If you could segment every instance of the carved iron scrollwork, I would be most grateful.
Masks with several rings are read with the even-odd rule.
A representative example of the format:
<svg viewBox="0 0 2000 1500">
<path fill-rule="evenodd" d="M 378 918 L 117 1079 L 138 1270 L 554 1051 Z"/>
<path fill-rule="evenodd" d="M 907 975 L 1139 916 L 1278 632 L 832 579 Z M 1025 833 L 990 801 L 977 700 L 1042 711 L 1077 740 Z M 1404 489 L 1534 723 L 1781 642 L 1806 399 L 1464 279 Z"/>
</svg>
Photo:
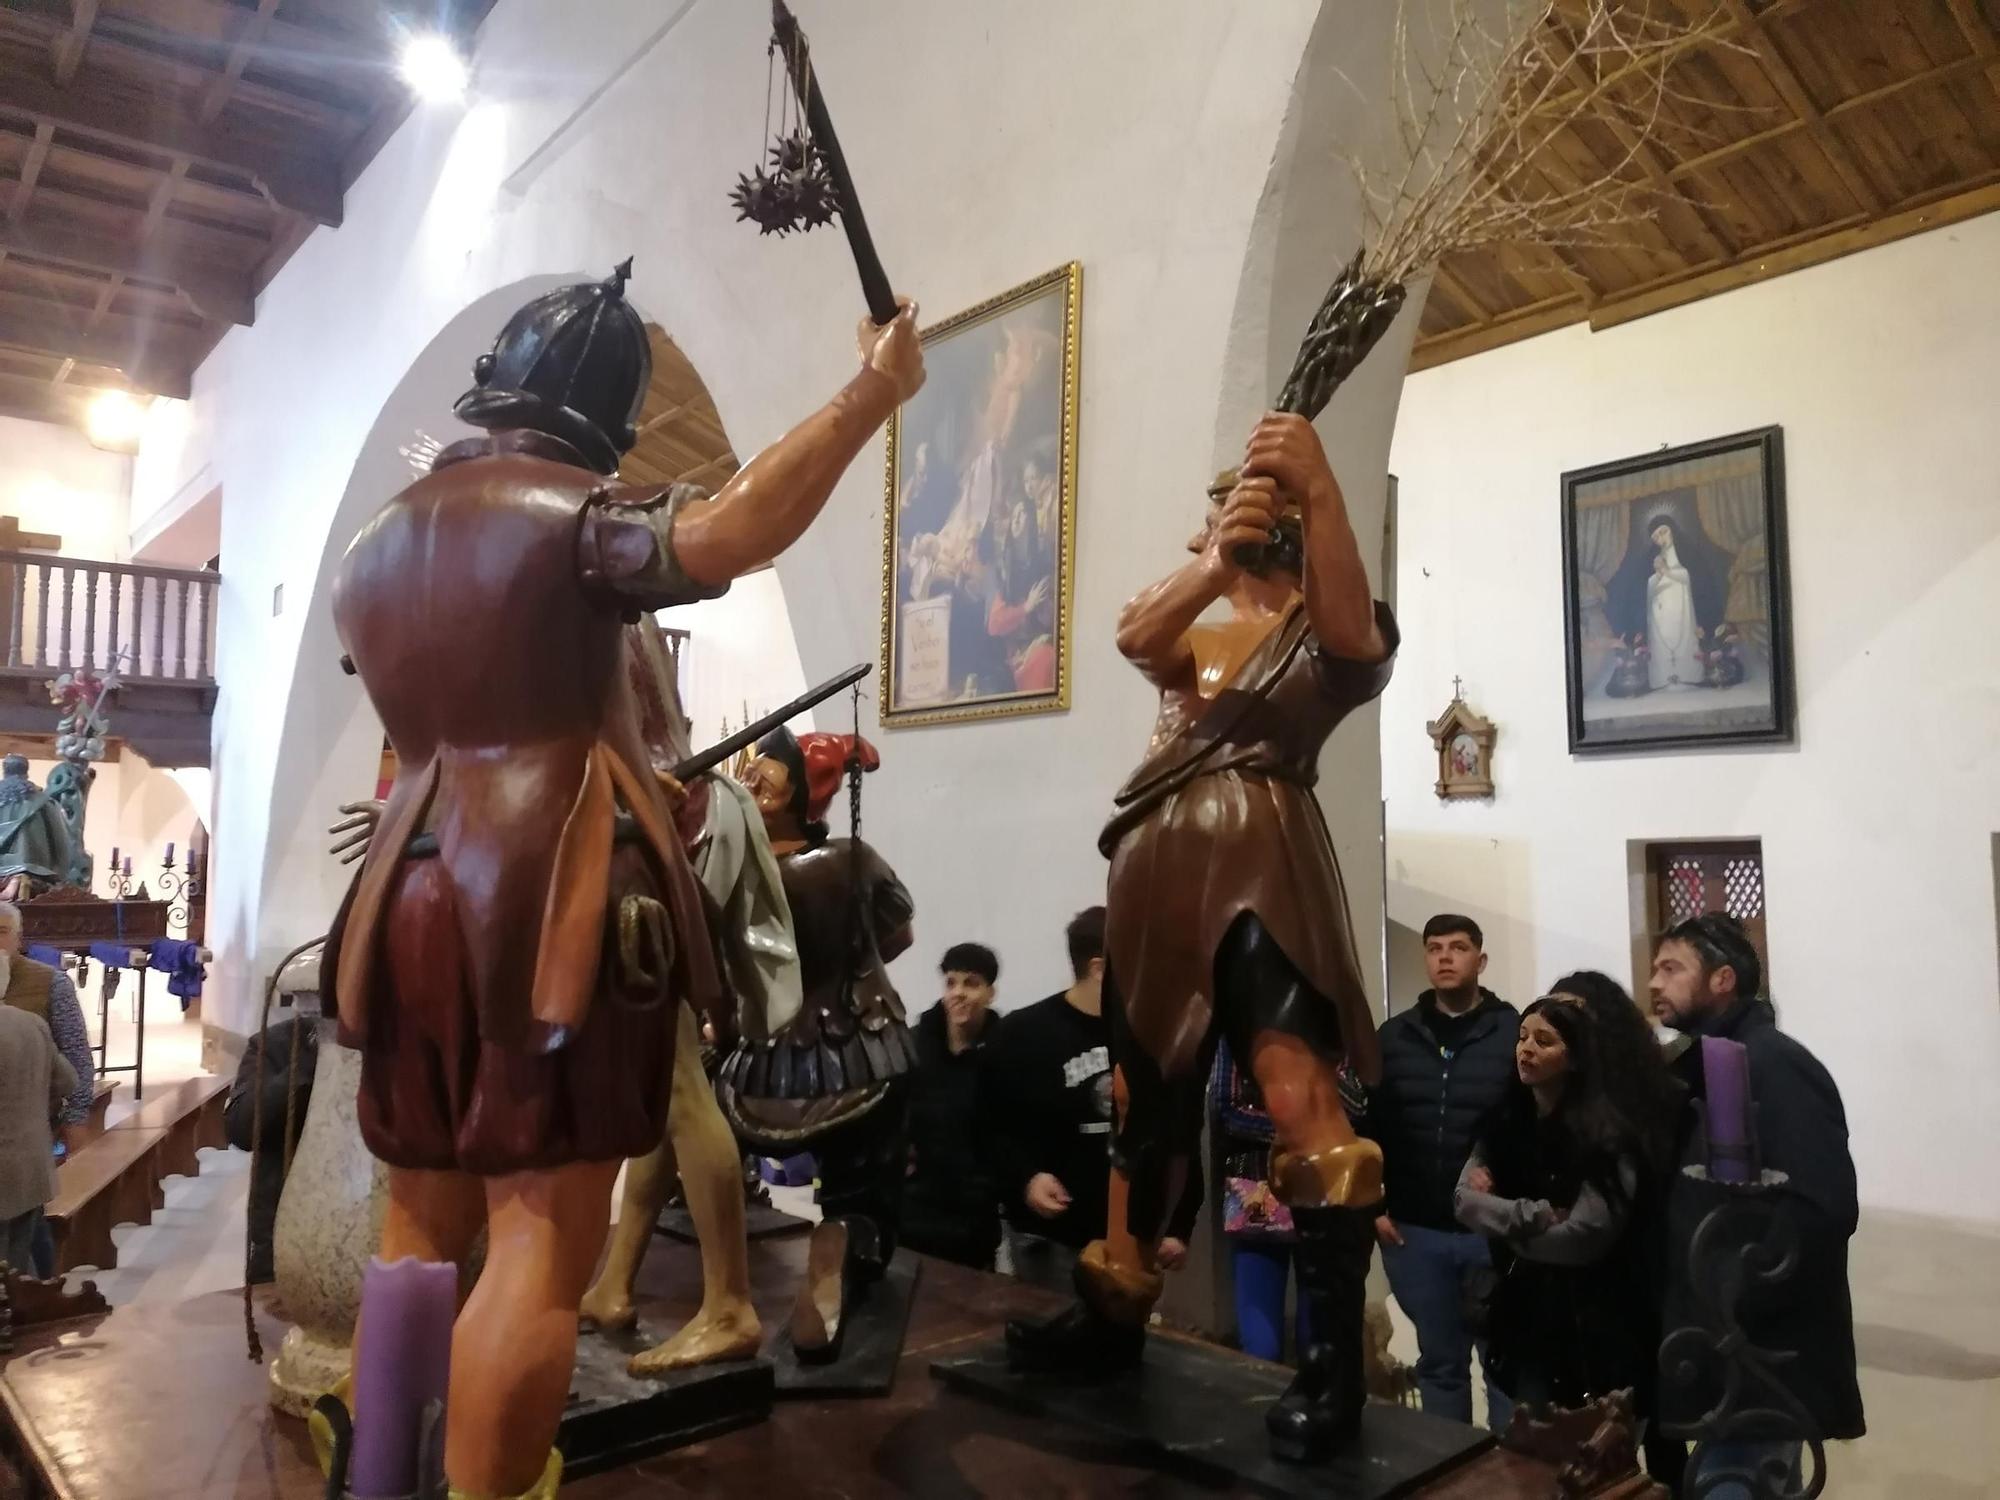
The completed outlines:
<svg viewBox="0 0 2000 1500">
<path fill-rule="evenodd" d="M 1797 1355 L 1755 1345 L 1740 1320 L 1747 1300 L 1790 1279 L 1798 1267 L 1800 1248 L 1793 1220 L 1779 1210 L 1778 1195 L 1787 1178 L 1781 1173 L 1766 1170 L 1757 1183 L 1733 1184 L 1715 1181 L 1700 1168 L 1688 1168 L 1683 1186 L 1706 1194 L 1711 1200 L 1691 1239 L 1688 1274 L 1697 1322 L 1670 1332 L 1662 1344 L 1662 1376 L 1668 1388 L 1720 1390 L 1712 1405 L 1694 1422 L 1664 1427 L 1670 1435 L 1695 1440 L 1687 1500 L 1698 1500 L 1725 1485 L 1741 1485 L 1757 1500 L 1816 1500 L 1826 1484 L 1825 1450 L 1814 1418 L 1787 1386 L 1783 1372 Z M 1802 1474 L 1780 1460 L 1768 1460 L 1751 1469 L 1704 1471 L 1703 1455 L 1716 1444 L 1801 1443 L 1810 1458 Z"/>
</svg>

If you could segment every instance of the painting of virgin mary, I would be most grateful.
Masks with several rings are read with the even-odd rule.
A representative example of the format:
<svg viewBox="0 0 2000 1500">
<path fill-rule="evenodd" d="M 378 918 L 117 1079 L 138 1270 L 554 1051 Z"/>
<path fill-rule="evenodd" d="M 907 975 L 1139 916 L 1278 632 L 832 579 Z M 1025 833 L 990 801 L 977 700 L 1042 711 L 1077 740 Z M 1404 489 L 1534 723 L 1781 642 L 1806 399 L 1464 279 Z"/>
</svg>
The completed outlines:
<svg viewBox="0 0 2000 1500">
<path fill-rule="evenodd" d="M 1571 472 L 1563 476 L 1566 640 L 1571 752 L 1790 739 L 1789 646 L 1785 606 L 1781 448 L 1777 428 Z"/>
</svg>

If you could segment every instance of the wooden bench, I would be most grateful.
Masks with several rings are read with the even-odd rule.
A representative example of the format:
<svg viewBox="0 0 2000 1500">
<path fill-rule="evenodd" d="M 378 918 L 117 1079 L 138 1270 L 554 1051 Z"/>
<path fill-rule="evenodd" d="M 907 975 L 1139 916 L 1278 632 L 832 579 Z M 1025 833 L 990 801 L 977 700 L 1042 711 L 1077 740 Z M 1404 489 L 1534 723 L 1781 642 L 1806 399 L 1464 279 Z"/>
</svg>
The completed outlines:
<svg viewBox="0 0 2000 1500">
<path fill-rule="evenodd" d="M 198 1150 L 204 1147 L 221 1149 L 227 1146 L 223 1115 L 231 1080 L 221 1075 L 202 1075 L 186 1080 L 140 1105 L 131 1115 L 107 1132 L 114 1135 L 123 1130 L 157 1130 L 165 1133 L 159 1164 L 162 1175 L 197 1176 L 199 1171 Z"/>
<path fill-rule="evenodd" d="M 92 1099 L 85 1122 L 71 1128 L 72 1149 L 78 1149 L 102 1135 L 107 1127 L 106 1114 L 118 1085 L 109 1078 L 99 1077 L 94 1080 Z"/>
<path fill-rule="evenodd" d="M 154 1210 L 164 1206 L 161 1153 L 169 1132 L 161 1128 L 118 1128 L 111 1129 L 57 1166 L 57 1196 L 47 1205 L 46 1214 L 56 1244 L 59 1275 L 83 1264 L 112 1269 L 118 1261 L 110 1230 L 119 1223 L 149 1224 Z"/>
</svg>

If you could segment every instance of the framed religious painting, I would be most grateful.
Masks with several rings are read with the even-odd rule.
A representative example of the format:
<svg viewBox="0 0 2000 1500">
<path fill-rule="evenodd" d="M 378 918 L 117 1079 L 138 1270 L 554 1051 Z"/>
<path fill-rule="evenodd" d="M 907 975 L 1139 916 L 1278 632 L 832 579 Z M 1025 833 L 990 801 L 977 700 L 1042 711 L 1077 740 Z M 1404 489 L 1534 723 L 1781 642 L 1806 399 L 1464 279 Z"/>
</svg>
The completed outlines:
<svg viewBox="0 0 2000 1500">
<path fill-rule="evenodd" d="M 1569 747 L 1573 754 L 1787 742 L 1794 734 L 1781 431 L 1775 426 L 1566 473 L 1562 477 L 1565 630 Z"/>
<path fill-rule="evenodd" d="M 882 724 L 893 727 L 1056 711 L 1069 708 L 1076 516 L 1077 410 L 1082 274 L 1073 262 L 924 330 L 925 387 L 891 418 L 887 451 L 882 589 Z"/>
</svg>

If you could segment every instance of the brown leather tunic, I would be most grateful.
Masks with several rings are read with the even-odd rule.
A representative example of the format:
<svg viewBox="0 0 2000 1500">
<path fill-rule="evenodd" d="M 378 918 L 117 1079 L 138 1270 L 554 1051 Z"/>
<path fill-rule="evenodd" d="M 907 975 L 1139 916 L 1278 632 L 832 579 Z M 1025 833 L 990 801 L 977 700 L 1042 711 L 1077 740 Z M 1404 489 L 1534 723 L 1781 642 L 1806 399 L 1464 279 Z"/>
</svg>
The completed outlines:
<svg viewBox="0 0 2000 1500">
<path fill-rule="evenodd" d="M 625 895 L 653 896 L 667 908 L 673 933 L 705 932 L 701 895 L 653 775 L 625 668 L 620 615 L 710 595 L 672 562 L 672 501 L 605 482 L 560 441 L 532 433 L 504 433 L 455 445 L 355 537 L 334 581 L 335 626 L 398 755 L 398 778 L 330 945 L 343 1041 L 364 1051 L 360 1123 L 371 1150 L 394 1165 L 492 1173 L 648 1152 L 659 1141 L 677 998 L 710 1007 L 718 989 L 712 953 L 706 941 L 674 941 L 660 972 L 640 981 L 618 967 L 617 912 Z M 436 834 L 435 857 L 407 858 L 409 838 L 426 829 Z M 613 848 L 618 811 L 637 822 L 639 841 Z"/>
<path fill-rule="evenodd" d="M 1315 792 L 1319 752 L 1346 714 L 1377 696 L 1388 682 L 1399 637 L 1392 614 L 1379 602 L 1375 611 L 1390 654 L 1375 665 L 1338 660 L 1319 651 L 1301 601 L 1245 662 L 1233 683 L 1147 758 L 1116 797 L 1117 811 L 1099 841 L 1111 864 L 1107 902 L 1107 954 L 1132 1034 L 1168 1080 L 1185 1077 L 1197 1066 L 1214 1018 L 1214 962 L 1221 941 L 1240 913 L 1252 911 L 1312 987 L 1335 1005 L 1350 1061 L 1366 1082 L 1376 1081 L 1379 1060 L 1337 858 Z"/>
<path fill-rule="evenodd" d="M 799 1016 L 766 1042 L 747 1041 L 724 1062 L 725 1105 L 744 1134 L 797 1147 L 805 1133 L 843 1122 L 862 1095 L 906 1072 L 916 1060 L 903 1005 L 885 966 L 901 949 L 893 941 L 908 928 L 915 910 L 910 893 L 886 861 L 868 843 L 836 839 L 779 858 L 799 951 L 804 998 Z M 864 920 L 857 934 L 852 918 L 853 880 L 859 875 Z M 780 1101 L 818 1108 L 771 1108 L 765 1101 Z"/>
</svg>

